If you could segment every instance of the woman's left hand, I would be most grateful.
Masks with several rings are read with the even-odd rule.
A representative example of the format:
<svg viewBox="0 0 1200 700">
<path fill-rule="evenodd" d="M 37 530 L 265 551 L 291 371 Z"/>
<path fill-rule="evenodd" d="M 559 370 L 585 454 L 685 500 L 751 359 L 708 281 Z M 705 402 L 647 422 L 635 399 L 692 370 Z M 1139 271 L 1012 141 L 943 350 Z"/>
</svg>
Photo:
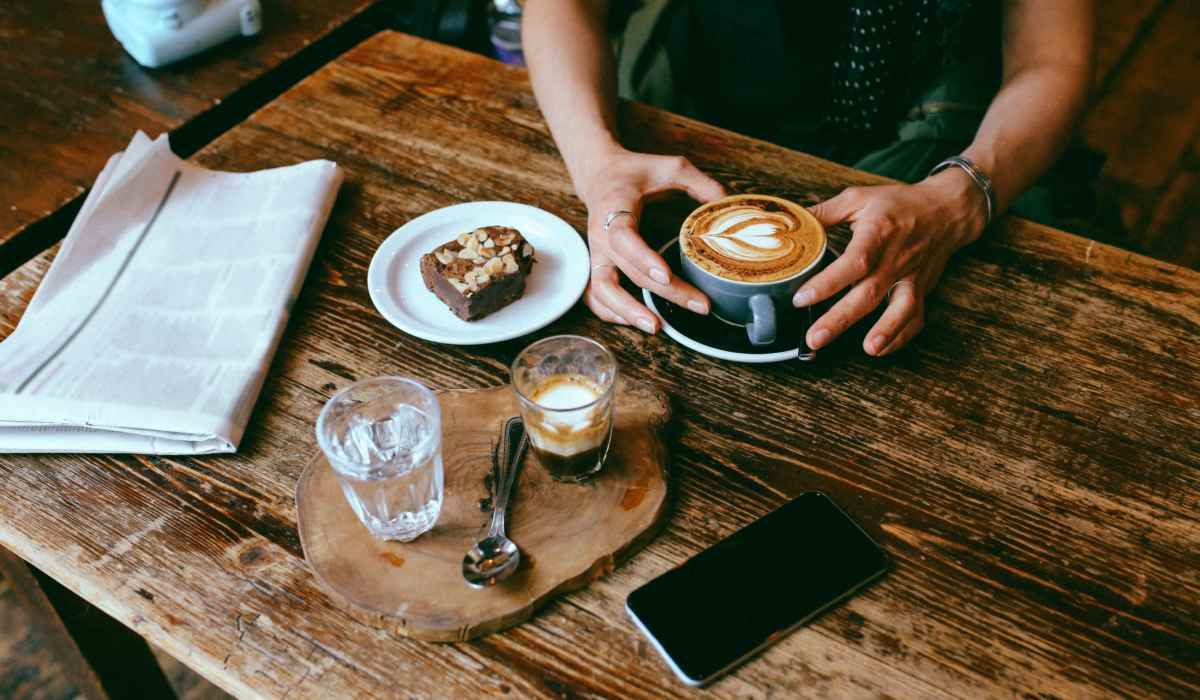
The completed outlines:
<svg viewBox="0 0 1200 700">
<path fill-rule="evenodd" d="M 854 235 L 843 255 L 803 285 L 792 300 L 797 307 L 808 306 L 828 298 L 847 287 L 852 288 L 808 329 L 807 341 L 814 350 L 827 344 L 887 299 L 887 309 L 866 336 L 862 346 L 869 355 L 882 356 L 899 349 L 924 327 L 924 297 L 934 288 L 951 256 L 961 247 L 977 239 L 985 226 L 985 197 L 961 168 L 950 168 L 915 184 L 848 188 L 836 196 L 809 209 L 826 226 L 849 221 Z"/>
</svg>

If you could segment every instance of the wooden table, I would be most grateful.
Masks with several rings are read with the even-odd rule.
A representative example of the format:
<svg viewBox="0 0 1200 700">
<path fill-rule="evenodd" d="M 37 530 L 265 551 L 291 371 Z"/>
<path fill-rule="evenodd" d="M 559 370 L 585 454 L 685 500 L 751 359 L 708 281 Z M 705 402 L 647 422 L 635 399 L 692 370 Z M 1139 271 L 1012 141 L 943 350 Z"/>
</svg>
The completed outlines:
<svg viewBox="0 0 1200 700">
<path fill-rule="evenodd" d="M 16 265 L 42 249 L 4 245 L 70 202 L 78 203 L 110 155 L 125 147 L 136 128 L 154 134 L 188 128 L 172 136 L 177 150 L 188 154 L 240 119 L 277 89 L 297 80 L 332 55 L 322 43 L 368 10 L 378 0 L 322 0 L 299 2 L 263 0 L 264 29 L 258 37 L 237 41 L 175 65 L 155 70 L 140 67 L 114 39 L 103 17 L 99 0 L 27 0 L 0 3 L 0 29 L 5 55 L 0 67 L 0 273 L 6 272 L 5 259 Z M 66 233 L 62 221 L 55 221 L 61 230 L 44 233 L 40 238 L 45 244 Z M 71 207 L 66 224 L 77 210 Z M 356 43 L 366 32 L 350 39 Z"/>
<path fill-rule="evenodd" d="M 542 333 L 587 333 L 612 347 L 625 372 L 668 390 L 681 419 L 674 449 L 674 508 L 663 534 L 628 563 L 589 588 L 553 603 L 530 623 L 470 643 L 441 645 L 390 637 L 339 612 L 308 572 L 297 540 L 293 491 L 298 473 L 317 449 L 311 426 L 327 397 L 356 378 L 395 373 L 418 376 L 437 389 L 493 386 L 506 382 L 508 362 L 529 338 L 480 348 L 439 347 L 404 335 L 383 321 L 369 302 L 364 273 L 375 247 L 396 227 L 430 209 L 468 200 L 504 199 L 537 204 L 583 229 L 585 218 L 521 70 L 398 34 L 385 32 L 363 43 L 206 147 L 194 159 L 210 167 L 250 170 L 327 156 L 344 165 L 348 177 L 238 455 L 201 458 L 53 455 L 0 458 L 0 542 L 236 695 L 255 697 L 682 697 L 696 694 L 679 684 L 624 615 L 626 593 L 807 489 L 826 490 L 887 547 L 896 567 L 883 581 L 767 651 L 707 691 L 713 697 L 1197 696 L 1200 688 L 1200 274 L 1011 218 L 955 260 L 930 302 L 927 328 L 909 349 L 883 361 L 864 357 L 854 338 L 813 365 L 745 366 L 710 360 L 661 337 L 603 325 L 580 305 Z M 802 198 L 875 178 L 647 107 L 624 105 L 622 127 L 635 147 L 685 155 L 735 189 Z M 6 334 L 51 257 L 46 254 L 4 282 L 0 304 Z"/>
</svg>

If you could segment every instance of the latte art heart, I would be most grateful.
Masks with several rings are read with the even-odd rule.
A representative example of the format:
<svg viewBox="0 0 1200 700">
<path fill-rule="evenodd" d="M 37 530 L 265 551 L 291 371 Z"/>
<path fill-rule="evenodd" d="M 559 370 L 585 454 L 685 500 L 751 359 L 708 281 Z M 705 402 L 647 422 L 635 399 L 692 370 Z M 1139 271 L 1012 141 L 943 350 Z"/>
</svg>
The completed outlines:
<svg viewBox="0 0 1200 700">
<path fill-rule="evenodd" d="M 722 278 L 746 282 L 767 282 L 784 279 L 800 273 L 820 256 L 825 247 L 825 233 L 823 228 L 809 212 L 798 205 L 778 198 L 762 195 L 739 195 L 707 204 L 693 212 L 684 223 L 681 233 L 681 244 L 685 255 L 705 270 Z"/>
<path fill-rule="evenodd" d="M 754 207 L 745 206 L 728 209 L 713 217 L 708 232 L 698 236 L 706 245 L 733 259 L 749 262 L 767 262 L 781 260 L 795 253 L 796 246 L 795 238 L 788 235 L 788 231 L 799 226 L 794 217 L 783 214 L 765 212 Z"/>
</svg>

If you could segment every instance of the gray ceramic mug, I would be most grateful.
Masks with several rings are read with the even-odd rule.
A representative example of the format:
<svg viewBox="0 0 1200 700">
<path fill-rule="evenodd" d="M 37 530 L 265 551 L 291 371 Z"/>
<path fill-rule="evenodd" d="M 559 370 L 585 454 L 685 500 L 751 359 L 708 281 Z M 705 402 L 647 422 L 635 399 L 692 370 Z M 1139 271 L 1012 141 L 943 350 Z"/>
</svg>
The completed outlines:
<svg viewBox="0 0 1200 700">
<path fill-rule="evenodd" d="M 681 234 L 679 249 L 684 276 L 694 285 L 709 297 L 713 311 L 724 320 L 745 326 L 750 344 L 758 346 L 769 345 L 775 342 L 778 332 L 779 309 L 790 307 L 794 293 L 821 268 L 828 244 L 827 237 L 822 240 L 820 252 L 811 263 L 796 273 L 786 278 L 764 282 L 750 282 L 727 279 L 706 270 L 688 258 Z"/>
</svg>

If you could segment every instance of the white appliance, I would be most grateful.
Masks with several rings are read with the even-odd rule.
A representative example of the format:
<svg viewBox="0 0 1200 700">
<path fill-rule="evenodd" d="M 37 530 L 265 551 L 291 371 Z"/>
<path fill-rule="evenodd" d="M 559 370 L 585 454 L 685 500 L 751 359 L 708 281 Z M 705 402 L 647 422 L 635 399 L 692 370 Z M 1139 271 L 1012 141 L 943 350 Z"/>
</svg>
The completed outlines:
<svg viewBox="0 0 1200 700">
<path fill-rule="evenodd" d="M 102 7 L 107 23 L 116 38 L 133 58 L 143 66 L 154 68 L 178 61 L 239 36 L 253 36 L 261 31 L 261 9 L 259 0 L 102 0 Z"/>
</svg>

